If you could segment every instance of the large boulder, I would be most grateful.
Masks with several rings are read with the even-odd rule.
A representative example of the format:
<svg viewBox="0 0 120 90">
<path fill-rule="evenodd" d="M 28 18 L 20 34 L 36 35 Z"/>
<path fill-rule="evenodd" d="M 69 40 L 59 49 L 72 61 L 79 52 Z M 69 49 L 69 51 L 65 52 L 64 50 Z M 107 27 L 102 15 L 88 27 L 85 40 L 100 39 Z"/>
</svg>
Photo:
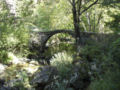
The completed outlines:
<svg viewBox="0 0 120 90">
<path fill-rule="evenodd" d="M 89 63 L 88 63 L 84 60 L 76 60 L 73 64 L 72 73 L 69 79 L 68 86 L 72 88 L 74 88 L 74 90 L 87 90 L 85 89 L 89 86 L 90 82 L 90 75 L 88 74 L 89 68 Z"/>
<path fill-rule="evenodd" d="M 54 81 L 54 77 L 56 76 L 58 72 L 56 68 L 57 67 L 48 66 L 47 66 L 40 68 L 34 75 L 32 81 L 31 80 L 31 84 L 37 88 L 38 89 L 39 88 L 41 90 L 48 84 L 53 81 Z"/>
</svg>

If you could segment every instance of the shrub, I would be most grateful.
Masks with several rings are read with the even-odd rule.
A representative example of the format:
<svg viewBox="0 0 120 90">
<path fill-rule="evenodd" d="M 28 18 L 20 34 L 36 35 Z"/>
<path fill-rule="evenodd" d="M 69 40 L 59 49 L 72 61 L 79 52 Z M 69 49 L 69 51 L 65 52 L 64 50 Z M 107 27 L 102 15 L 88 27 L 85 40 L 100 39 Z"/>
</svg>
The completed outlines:
<svg viewBox="0 0 120 90">
<path fill-rule="evenodd" d="M 110 52 L 111 57 L 113 60 L 114 61 L 118 63 L 120 66 L 120 38 L 118 38 L 118 39 L 114 41 L 111 45 Z"/>
<path fill-rule="evenodd" d="M 4 57 L 5 53 L 7 54 L 7 52 L 12 52 L 16 54 L 20 54 L 19 55 L 21 54 L 21 56 L 25 56 L 26 54 L 27 52 L 28 54 L 28 44 L 29 34 L 27 30 L 27 29 L 24 28 L 24 26 L 20 26 L 16 28 L 11 28 L 11 26 L 5 26 L 5 30 L 3 30 L 1 31 L 0 42 L 0 50 L 1 48 L 0 53 L 1 58 L 0 59 L 7 61 L 6 60 Z"/>
<path fill-rule="evenodd" d="M 0 2 L 0 10 L 1 8 L 0 17 L 0 24 L 1 22 L 0 27 L 0 62 L 5 62 L 9 61 L 8 58 L 9 60 L 8 55 L 8 53 L 11 52 L 18 55 L 22 56 L 26 56 L 28 52 L 28 43 L 29 35 L 29 31 L 26 27 L 26 23 L 25 25 L 26 22 L 22 21 L 19 17 L 19 20 L 17 17 L 17 19 L 12 15 L 9 13 L 9 10 L 5 2 L 1 1 Z"/>
<path fill-rule="evenodd" d="M 114 67 L 114 71 L 112 70 L 113 71 L 109 71 L 103 75 L 100 76 L 102 76 L 101 79 L 93 81 L 90 86 L 89 89 L 90 90 L 119 90 L 120 88 L 120 81 L 119 83 L 120 79 L 120 76 L 119 78 L 120 74 L 120 70 L 117 69 L 116 71 Z"/>
<path fill-rule="evenodd" d="M 107 46 L 106 48 L 106 44 L 103 44 L 103 46 L 97 45 L 99 46 L 94 47 L 94 48 L 90 46 L 87 47 L 90 47 L 85 49 L 85 50 L 83 49 L 84 52 L 81 53 L 84 55 L 82 56 L 86 58 L 88 54 L 89 56 L 90 54 L 90 59 L 96 62 L 97 65 L 100 66 L 100 72 L 98 73 L 96 72 L 98 77 L 100 78 L 94 78 L 89 87 L 89 90 L 119 90 L 120 86 L 119 79 L 120 81 L 119 75 L 120 77 L 120 72 L 119 68 L 120 62 L 119 60 L 120 58 L 119 54 L 120 56 L 120 39 L 118 38 L 119 39 L 115 39 L 111 42 L 110 40 L 109 45 L 111 46 Z M 99 51 L 98 55 L 96 54 L 91 54 L 94 53 L 97 51 Z M 87 53 L 85 53 L 86 50 Z M 104 48 L 105 46 L 105 49 L 102 48 Z M 103 53 L 105 54 L 102 54 Z"/>
<path fill-rule="evenodd" d="M 50 62 L 51 65 L 57 67 L 58 70 L 60 74 L 60 76 L 65 78 L 66 76 L 67 78 L 70 73 L 68 72 L 70 72 L 72 68 L 72 64 L 73 60 L 72 56 L 71 56 L 65 52 L 60 53 L 56 54 L 55 53 L 54 58 L 53 56 Z"/>
<path fill-rule="evenodd" d="M 1 60 L 6 62 L 7 60 L 7 53 L 10 52 L 14 53 L 18 55 L 24 56 L 27 55 L 28 51 L 28 45 L 29 33 L 27 29 L 26 29 L 24 25 L 20 25 L 17 27 L 15 27 L 7 25 L 6 26 L 2 27 L 4 26 L 0 26 L 1 27 L 0 36 L 0 63 L 1 61 Z"/>
</svg>

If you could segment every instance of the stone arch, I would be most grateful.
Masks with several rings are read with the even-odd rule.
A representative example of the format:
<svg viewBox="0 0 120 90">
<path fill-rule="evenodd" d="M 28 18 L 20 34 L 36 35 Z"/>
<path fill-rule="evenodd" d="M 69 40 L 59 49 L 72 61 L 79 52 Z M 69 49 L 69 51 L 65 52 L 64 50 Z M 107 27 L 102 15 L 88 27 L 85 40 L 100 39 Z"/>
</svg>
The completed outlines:
<svg viewBox="0 0 120 90">
<path fill-rule="evenodd" d="M 35 49 L 39 51 L 40 52 L 44 52 L 44 49 L 45 51 L 47 41 L 53 36 L 60 33 L 66 33 L 72 36 L 72 37 L 76 36 L 74 35 L 74 31 L 72 30 L 56 30 L 52 31 L 40 32 L 31 32 L 30 36 L 31 34 L 30 38 L 30 42 L 29 40 L 30 44 L 30 49 L 33 50 Z"/>
<path fill-rule="evenodd" d="M 65 33 L 71 35 L 74 39 L 75 34 L 74 36 L 74 31 L 70 30 L 53 30 L 55 31 L 44 32 L 44 33 L 46 37 L 45 39 L 45 36 L 43 41 L 42 42 L 42 46 L 41 44 L 42 47 L 46 46 L 47 41 L 53 36 L 60 33 Z M 41 35 L 43 32 L 40 32 Z"/>
<path fill-rule="evenodd" d="M 43 54 L 46 48 L 46 44 L 49 39 L 53 36 L 60 33 L 66 33 L 70 35 L 74 38 L 75 34 L 74 36 L 74 31 L 72 30 L 56 30 L 52 31 L 48 31 L 44 32 L 46 31 L 42 32 L 38 31 L 39 32 L 35 31 L 37 32 L 34 31 L 30 33 L 29 48 L 31 52 L 35 52 L 37 54 L 34 55 L 29 56 L 32 57 L 33 56 L 35 58 L 36 56 L 36 58 L 40 57 L 41 59 L 42 55 L 40 54 Z"/>
</svg>

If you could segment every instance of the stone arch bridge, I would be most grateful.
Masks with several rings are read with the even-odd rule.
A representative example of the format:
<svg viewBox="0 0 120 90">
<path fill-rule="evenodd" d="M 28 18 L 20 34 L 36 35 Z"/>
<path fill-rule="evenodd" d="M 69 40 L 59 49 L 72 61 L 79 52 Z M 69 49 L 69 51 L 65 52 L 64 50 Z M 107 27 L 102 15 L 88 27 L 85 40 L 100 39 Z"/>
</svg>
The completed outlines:
<svg viewBox="0 0 120 90">
<path fill-rule="evenodd" d="M 30 36 L 30 44 L 29 42 L 30 46 L 30 49 L 36 49 L 40 51 L 41 52 L 43 52 L 46 46 L 47 41 L 53 36 L 60 33 L 66 33 L 70 35 L 74 38 L 75 34 L 74 36 L 74 31 L 70 30 L 55 30 L 53 31 L 38 32 L 32 32 Z"/>
<path fill-rule="evenodd" d="M 30 41 L 29 45 L 31 50 L 38 50 L 40 52 L 44 52 L 46 45 L 47 41 L 54 35 L 60 33 L 66 33 L 70 35 L 74 38 L 75 36 L 75 34 L 73 30 L 56 30 L 52 31 L 40 32 L 32 32 L 31 34 Z M 99 33 L 87 32 L 80 32 L 80 39 L 81 43 L 79 44 L 83 45 L 89 40 L 101 41 L 105 39 L 104 38 L 109 36 L 111 35 Z"/>
</svg>

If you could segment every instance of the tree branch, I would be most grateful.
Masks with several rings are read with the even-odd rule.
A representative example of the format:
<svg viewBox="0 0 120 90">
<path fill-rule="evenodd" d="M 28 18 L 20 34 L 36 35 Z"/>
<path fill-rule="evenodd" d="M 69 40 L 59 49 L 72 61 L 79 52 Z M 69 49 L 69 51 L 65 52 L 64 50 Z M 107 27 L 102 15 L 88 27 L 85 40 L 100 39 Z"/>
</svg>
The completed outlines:
<svg viewBox="0 0 120 90">
<path fill-rule="evenodd" d="M 82 0 L 80 0 L 78 3 L 78 20 L 80 23 L 79 14 L 81 12 L 82 4 Z"/>
<path fill-rule="evenodd" d="M 100 0 L 97 0 L 94 2 L 85 9 L 79 13 L 79 17 L 81 15 L 94 5 L 98 3 L 97 2 Z"/>
<path fill-rule="evenodd" d="M 82 0 L 80 0 L 78 4 L 78 13 L 80 13 L 82 6 L 81 7 L 82 3 Z"/>
<path fill-rule="evenodd" d="M 73 5 L 72 1 L 70 0 L 68 0 L 71 5 Z"/>
</svg>

